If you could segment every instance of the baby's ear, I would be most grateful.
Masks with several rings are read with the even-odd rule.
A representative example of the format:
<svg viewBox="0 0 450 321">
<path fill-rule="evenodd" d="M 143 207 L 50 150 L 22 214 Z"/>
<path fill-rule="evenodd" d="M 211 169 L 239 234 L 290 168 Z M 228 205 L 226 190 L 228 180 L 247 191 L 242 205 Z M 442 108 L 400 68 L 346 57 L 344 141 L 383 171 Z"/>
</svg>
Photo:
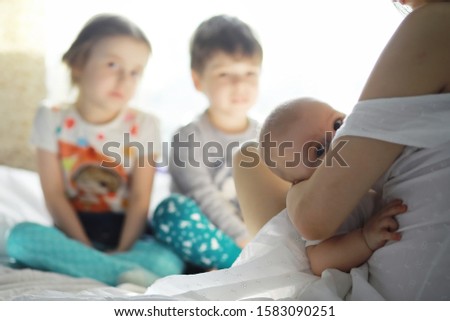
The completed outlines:
<svg viewBox="0 0 450 321">
<path fill-rule="evenodd" d="M 202 90 L 201 80 L 201 76 L 198 71 L 191 69 L 191 75 L 193 82 L 195 89 L 201 92 Z"/>
</svg>

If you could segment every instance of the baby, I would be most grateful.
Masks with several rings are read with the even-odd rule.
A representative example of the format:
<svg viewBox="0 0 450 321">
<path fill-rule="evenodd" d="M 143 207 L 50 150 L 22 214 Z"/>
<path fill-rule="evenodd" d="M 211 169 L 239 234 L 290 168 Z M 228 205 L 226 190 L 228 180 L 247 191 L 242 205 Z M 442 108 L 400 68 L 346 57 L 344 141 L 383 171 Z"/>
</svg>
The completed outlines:
<svg viewBox="0 0 450 321">
<path fill-rule="evenodd" d="M 300 98 L 286 102 L 274 109 L 264 122 L 259 135 L 260 155 L 264 162 L 275 175 L 293 184 L 309 179 L 316 168 L 324 162 L 324 156 L 336 131 L 340 128 L 343 123 L 345 115 L 337 111 L 327 104 L 312 98 Z M 406 211 L 406 206 L 399 200 L 392 201 L 378 211 L 375 208 L 376 194 L 370 190 L 361 201 L 348 220 L 339 228 L 334 237 L 320 241 L 306 241 L 306 249 L 313 274 L 320 275 L 326 268 L 334 268 L 347 272 L 352 268 L 363 264 L 372 254 L 375 250 L 383 246 L 389 241 L 395 241 L 400 239 L 401 235 L 397 232 L 398 226 L 395 216 Z M 336 154 L 336 161 L 344 161 Z"/>
</svg>

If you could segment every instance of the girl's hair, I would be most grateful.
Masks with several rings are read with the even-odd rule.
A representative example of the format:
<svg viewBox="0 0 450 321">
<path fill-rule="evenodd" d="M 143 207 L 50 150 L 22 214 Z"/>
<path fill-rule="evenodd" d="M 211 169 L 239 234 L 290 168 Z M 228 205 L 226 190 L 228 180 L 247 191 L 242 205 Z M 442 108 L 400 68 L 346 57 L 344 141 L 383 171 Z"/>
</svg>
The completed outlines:
<svg viewBox="0 0 450 321">
<path fill-rule="evenodd" d="M 128 36 L 134 38 L 143 42 L 147 45 L 151 53 L 151 44 L 141 29 L 135 24 L 129 20 L 121 16 L 108 14 L 101 14 L 93 17 L 86 23 L 70 47 L 62 57 L 62 61 L 71 69 L 75 67 L 82 67 L 86 62 L 93 47 L 98 41 L 111 36 Z M 76 83 L 73 73 L 71 76 L 72 83 Z"/>
</svg>

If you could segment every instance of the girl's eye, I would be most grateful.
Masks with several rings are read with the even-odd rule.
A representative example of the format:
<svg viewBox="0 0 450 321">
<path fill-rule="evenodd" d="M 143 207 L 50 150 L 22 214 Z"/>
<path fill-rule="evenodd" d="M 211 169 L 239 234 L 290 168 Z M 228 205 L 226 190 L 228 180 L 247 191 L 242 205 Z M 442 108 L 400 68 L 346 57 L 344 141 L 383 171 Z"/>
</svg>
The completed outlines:
<svg viewBox="0 0 450 321">
<path fill-rule="evenodd" d="M 113 62 L 108 62 L 108 67 L 111 69 L 117 69 L 119 66 L 117 63 Z"/>
<path fill-rule="evenodd" d="M 141 72 L 139 71 L 132 71 L 131 74 L 132 77 L 135 78 L 139 78 L 141 74 Z"/>
<path fill-rule="evenodd" d="M 228 74 L 226 73 L 220 73 L 219 76 L 220 78 L 224 78 L 228 76 Z"/>
<path fill-rule="evenodd" d="M 316 154 L 317 158 L 318 158 L 324 155 L 325 153 L 325 147 L 322 145 L 318 146 L 320 147 L 316 147 Z"/>
<path fill-rule="evenodd" d="M 341 119 L 337 120 L 336 120 L 333 126 L 333 129 L 336 131 L 342 126 L 343 122 L 343 120 Z"/>
</svg>

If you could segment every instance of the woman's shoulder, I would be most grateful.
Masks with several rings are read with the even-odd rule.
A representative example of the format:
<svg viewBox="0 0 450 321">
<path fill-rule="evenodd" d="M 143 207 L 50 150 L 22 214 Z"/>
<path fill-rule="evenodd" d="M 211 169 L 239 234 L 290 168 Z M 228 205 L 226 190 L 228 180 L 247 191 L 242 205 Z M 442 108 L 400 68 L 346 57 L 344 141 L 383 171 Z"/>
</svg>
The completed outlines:
<svg viewBox="0 0 450 321">
<path fill-rule="evenodd" d="M 415 10 L 411 13 L 407 15 L 401 25 L 405 25 L 407 27 L 416 26 L 422 29 L 425 28 L 429 28 L 437 32 L 439 32 L 448 36 L 449 29 L 450 23 L 450 3 L 446 2 L 442 2 L 438 3 L 433 3 L 425 5 Z"/>
<path fill-rule="evenodd" d="M 450 53 L 450 2 L 440 4 L 428 4 L 410 13 L 400 25 L 381 54 L 364 88 L 359 100 L 366 100 L 380 98 L 412 96 L 423 95 L 450 91 L 450 65 L 449 61 Z"/>
<path fill-rule="evenodd" d="M 429 3 L 420 7 L 415 10 L 410 14 L 406 17 L 412 16 L 419 15 L 437 14 L 436 13 L 440 15 L 450 12 L 450 4 L 449 2 L 441 1 L 442 2 Z"/>
</svg>

